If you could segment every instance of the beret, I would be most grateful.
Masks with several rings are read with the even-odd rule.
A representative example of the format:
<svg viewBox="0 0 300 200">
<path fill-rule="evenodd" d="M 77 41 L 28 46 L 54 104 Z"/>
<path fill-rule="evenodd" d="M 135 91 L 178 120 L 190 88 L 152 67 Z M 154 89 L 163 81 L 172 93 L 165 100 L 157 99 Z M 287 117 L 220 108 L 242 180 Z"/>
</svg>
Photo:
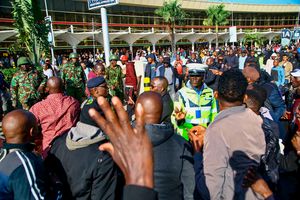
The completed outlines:
<svg viewBox="0 0 300 200">
<path fill-rule="evenodd" d="M 93 79 L 88 80 L 87 84 L 87 88 L 93 88 L 98 86 L 106 82 L 103 76 L 98 76 L 100 77 L 91 78 Z"/>
</svg>

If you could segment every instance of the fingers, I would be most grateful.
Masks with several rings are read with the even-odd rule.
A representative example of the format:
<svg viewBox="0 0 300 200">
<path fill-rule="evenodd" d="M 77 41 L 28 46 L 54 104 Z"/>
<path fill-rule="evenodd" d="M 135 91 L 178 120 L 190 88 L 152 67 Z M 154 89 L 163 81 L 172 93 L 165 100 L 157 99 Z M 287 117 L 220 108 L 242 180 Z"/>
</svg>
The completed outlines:
<svg viewBox="0 0 300 200">
<path fill-rule="evenodd" d="M 114 154 L 114 148 L 112 144 L 110 143 L 105 143 L 99 146 L 99 148 L 100 151 L 107 151 L 113 158 Z"/>
<path fill-rule="evenodd" d="M 145 123 L 144 114 L 144 110 L 141 104 L 139 102 L 136 106 L 136 125 L 135 130 L 136 134 L 141 134 L 145 133 Z"/>
<path fill-rule="evenodd" d="M 112 110 L 109 103 L 108 102 L 104 97 L 98 97 L 97 100 L 98 104 L 104 113 L 106 120 L 112 123 L 116 122 L 117 120 L 117 118 L 115 114 Z"/>
<path fill-rule="evenodd" d="M 118 99 L 120 98 L 114 97 L 112 99 L 112 103 L 117 115 L 121 126 L 126 129 L 130 128 L 130 124 L 127 112 L 124 110 L 122 102 Z M 118 121 L 113 121 L 115 122 L 111 122 L 115 125 L 117 124 L 116 122 Z"/>
<path fill-rule="evenodd" d="M 104 117 L 99 114 L 94 108 L 90 108 L 92 109 L 89 109 L 89 114 L 102 130 L 110 136 L 108 137 L 111 137 L 109 132 L 108 130 L 109 126 L 108 121 L 104 119 Z"/>
</svg>

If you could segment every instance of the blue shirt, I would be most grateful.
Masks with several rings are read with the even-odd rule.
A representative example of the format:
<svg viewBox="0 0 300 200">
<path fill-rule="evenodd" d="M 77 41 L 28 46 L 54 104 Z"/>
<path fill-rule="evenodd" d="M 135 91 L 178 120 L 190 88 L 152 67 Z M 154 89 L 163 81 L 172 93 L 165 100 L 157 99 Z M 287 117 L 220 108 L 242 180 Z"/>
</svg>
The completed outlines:
<svg viewBox="0 0 300 200">
<path fill-rule="evenodd" d="M 273 67 L 271 71 L 271 76 L 272 78 L 275 82 L 277 86 L 283 86 L 285 82 L 285 72 L 283 68 L 281 67 L 283 66 L 276 66 L 278 67 Z"/>
</svg>

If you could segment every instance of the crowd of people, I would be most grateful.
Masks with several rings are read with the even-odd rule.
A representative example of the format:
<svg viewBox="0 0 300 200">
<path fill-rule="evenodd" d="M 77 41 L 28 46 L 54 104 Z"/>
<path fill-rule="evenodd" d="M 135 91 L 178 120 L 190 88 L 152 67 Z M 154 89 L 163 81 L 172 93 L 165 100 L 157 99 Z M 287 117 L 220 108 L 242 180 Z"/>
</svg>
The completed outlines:
<svg viewBox="0 0 300 200">
<path fill-rule="evenodd" d="M 198 52 L 187 51 L 181 48 L 173 53 L 166 51 L 148 53 L 141 50 L 137 51 L 135 57 L 127 50 L 111 52 L 109 66 L 89 53 L 70 53 L 68 58 L 61 56 L 53 66 L 49 58 L 42 61 L 43 70 L 38 70 L 27 57 L 19 57 L 16 63 L 18 68 L 10 83 L 6 83 L 4 75 L 0 73 L 1 111 L 2 128 L 4 137 L 0 145 L 0 199 L 160 199 L 183 199 L 187 200 L 198 199 L 298 199 L 300 182 L 300 44 L 294 44 L 289 47 L 269 46 L 259 50 L 249 47 L 232 47 L 210 50 L 205 48 Z M 143 67 L 143 76 L 138 76 L 137 67 Z"/>
</svg>

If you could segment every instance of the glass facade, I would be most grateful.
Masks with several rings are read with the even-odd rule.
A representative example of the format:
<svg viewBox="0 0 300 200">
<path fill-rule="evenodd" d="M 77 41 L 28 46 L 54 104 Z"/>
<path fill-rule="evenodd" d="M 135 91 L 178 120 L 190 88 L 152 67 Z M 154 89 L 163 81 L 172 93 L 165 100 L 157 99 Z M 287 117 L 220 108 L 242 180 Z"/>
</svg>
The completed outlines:
<svg viewBox="0 0 300 200">
<path fill-rule="evenodd" d="M 54 22 L 54 30 L 70 30 L 70 26 L 73 24 L 74 32 L 91 31 L 92 29 L 92 21 L 94 21 L 94 25 L 95 30 L 101 30 L 101 16 L 99 10 L 95 10 L 89 11 L 87 7 L 87 1 L 79 0 L 47 0 L 49 15 L 51 15 Z M 162 19 L 154 14 L 155 8 L 123 5 L 117 5 L 112 7 L 107 8 L 109 28 L 109 32 L 127 30 L 130 26 L 132 32 L 150 31 L 153 26 L 156 32 L 166 32 Z M 232 16 L 229 17 L 229 24 L 245 29 L 251 29 L 258 28 L 266 32 L 271 26 L 272 30 L 279 30 L 284 27 L 292 28 L 297 24 L 298 13 L 244 13 L 234 12 Z M 176 30 L 178 32 L 189 32 L 193 27 L 195 32 L 208 32 L 208 27 L 203 26 L 203 21 L 206 16 L 205 10 L 186 10 L 189 16 L 186 20 L 186 25 L 189 27 L 181 27 Z M 12 8 L 10 2 L 7 0 L 0 0 L 0 30 L 11 30 L 13 26 L 12 21 L 6 22 L 12 19 Z M 45 9 L 44 0 L 40 0 L 40 5 L 43 11 Z M 80 44 L 90 44 L 89 39 Z M 226 27 L 219 29 L 222 33 Z M 135 43 L 141 43 L 144 41 L 138 41 Z M 67 45 L 64 41 L 61 45 Z"/>
<path fill-rule="evenodd" d="M 101 22 L 101 18 L 99 10 L 94 10 L 90 11 L 88 10 L 86 1 L 70 0 L 47 0 L 49 13 L 52 17 L 54 21 L 71 22 L 92 22 L 92 18 L 94 18 L 94 22 L 99 23 Z M 108 16 L 108 22 L 112 24 L 153 24 L 158 25 L 163 23 L 161 18 L 155 16 L 154 12 L 155 8 L 140 7 L 121 5 L 116 5 L 107 9 Z M 233 12 L 233 25 L 242 26 L 261 26 L 266 25 L 270 26 L 275 25 L 293 25 L 297 24 L 297 19 L 298 13 L 241 13 Z M 201 10 L 196 11 L 194 10 L 186 10 L 189 15 L 186 23 L 187 25 L 196 26 L 202 26 L 206 16 L 205 11 Z M 2 0 L 0 3 L 0 18 L 12 18 L 11 13 L 11 6 L 8 0 Z M 40 0 L 41 7 L 44 11 L 44 0 Z M 230 24 L 232 24 L 232 19 L 230 18 Z"/>
</svg>

